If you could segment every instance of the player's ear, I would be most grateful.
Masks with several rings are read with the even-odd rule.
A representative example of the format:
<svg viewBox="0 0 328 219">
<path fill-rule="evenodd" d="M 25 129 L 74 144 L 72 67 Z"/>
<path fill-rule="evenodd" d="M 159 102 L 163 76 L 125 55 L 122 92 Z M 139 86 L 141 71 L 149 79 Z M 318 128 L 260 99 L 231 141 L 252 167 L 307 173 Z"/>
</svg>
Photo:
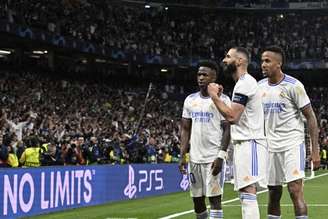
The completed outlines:
<svg viewBox="0 0 328 219">
<path fill-rule="evenodd" d="M 243 65 L 244 62 L 245 64 L 245 60 L 243 58 L 239 57 L 237 61 L 237 66 L 239 66 Z"/>
<path fill-rule="evenodd" d="M 282 61 L 278 62 L 278 67 L 281 68 L 282 68 L 282 62 L 280 62 Z"/>
</svg>

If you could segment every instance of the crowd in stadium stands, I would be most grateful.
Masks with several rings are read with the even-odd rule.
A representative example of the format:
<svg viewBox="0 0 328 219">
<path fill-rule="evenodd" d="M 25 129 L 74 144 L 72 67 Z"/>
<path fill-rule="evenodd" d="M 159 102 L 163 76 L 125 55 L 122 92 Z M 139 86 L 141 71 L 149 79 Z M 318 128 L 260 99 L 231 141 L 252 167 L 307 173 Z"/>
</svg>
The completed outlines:
<svg viewBox="0 0 328 219">
<path fill-rule="evenodd" d="M 322 167 L 328 169 L 328 161 L 327 157 L 328 147 L 328 104 L 327 106 L 328 100 L 328 88 L 318 88 L 314 87 L 316 88 L 310 88 L 308 89 L 310 100 L 311 98 L 312 105 L 318 120 L 319 130 L 319 142 L 321 153 L 321 159 Z"/>
<path fill-rule="evenodd" d="M 140 124 L 138 130 L 139 119 L 143 106 L 147 89 L 124 86 L 117 87 L 113 81 L 110 87 L 108 83 L 96 84 L 64 80 L 55 80 L 26 72 L 22 74 L 15 74 L 1 73 L 0 86 L 0 97 L 2 137 L 2 141 L 8 151 L 17 155 L 17 159 L 10 158 L 9 163 L 13 166 L 39 166 L 41 161 L 41 165 L 110 163 L 114 164 L 150 162 L 148 163 L 176 162 L 180 153 L 178 145 L 178 122 L 181 112 L 181 101 L 171 100 L 167 97 L 175 90 L 174 86 L 166 86 L 165 88 L 152 90 L 148 100 L 144 118 Z"/>
<path fill-rule="evenodd" d="M 0 119 L 1 131 L 0 166 L 8 165 L 13 167 L 22 166 L 59 165 L 80 165 L 101 164 L 148 163 L 177 162 L 179 158 L 179 121 L 181 114 L 183 99 L 177 100 L 169 97 L 176 93 L 185 94 L 173 86 L 158 87 L 150 92 L 144 118 L 139 126 L 139 117 L 142 111 L 147 89 L 146 87 L 132 87 L 127 84 L 123 85 L 115 83 L 86 83 L 82 81 L 65 79 L 59 80 L 43 75 L 24 72 L 25 73 L 1 72 L 0 77 L 0 106 L 2 110 Z M 320 145 L 322 149 L 328 149 L 328 111 L 327 106 L 328 88 L 310 88 L 309 92 L 320 126 Z"/>
<path fill-rule="evenodd" d="M 173 4 L 194 5 L 200 5 L 209 6 L 207 5 L 216 6 L 228 6 L 232 7 L 236 4 L 248 5 L 255 4 L 264 4 L 279 3 L 300 2 L 318 2 L 323 0 L 205 0 L 201 1 L 197 0 L 153 0 L 149 2 L 156 2 L 168 4 Z M 142 2 L 146 2 L 143 0 L 136 0 Z"/>
<path fill-rule="evenodd" d="M 228 48 L 235 45 L 247 47 L 251 52 L 253 61 L 259 61 L 260 49 L 272 44 L 279 45 L 285 49 L 288 60 L 303 59 L 311 59 L 328 60 L 328 32 L 323 30 L 328 29 L 328 14 L 289 13 L 279 14 L 269 13 L 239 12 L 238 16 L 232 13 L 222 11 L 218 12 L 211 10 L 173 8 L 168 10 L 155 8 L 147 9 L 141 6 L 127 6 L 122 4 L 116 4 L 110 1 L 66 0 L 60 1 L 8 0 L 0 3 L 0 17 L 11 22 L 41 29 L 65 36 L 70 36 L 80 40 L 85 40 L 109 47 L 140 55 L 164 55 L 171 58 L 186 57 L 196 57 L 220 59 Z"/>
</svg>

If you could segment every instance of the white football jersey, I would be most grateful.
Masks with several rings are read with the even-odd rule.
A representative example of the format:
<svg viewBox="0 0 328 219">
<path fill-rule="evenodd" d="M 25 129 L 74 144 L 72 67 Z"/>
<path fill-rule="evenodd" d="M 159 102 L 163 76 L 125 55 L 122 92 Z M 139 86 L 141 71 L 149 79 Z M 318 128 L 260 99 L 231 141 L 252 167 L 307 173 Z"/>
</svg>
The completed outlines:
<svg viewBox="0 0 328 219">
<path fill-rule="evenodd" d="M 257 82 L 250 74 L 246 73 L 240 77 L 235 86 L 233 92 L 232 98 L 232 102 L 236 102 L 245 106 L 245 108 L 241 116 L 239 122 L 231 126 L 231 140 L 254 140 L 265 139 L 264 132 L 264 118 L 260 91 Z"/>
<path fill-rule="evenodd" d="M 285 151 L 292 147 L 299 146 L 304 140 L 304 124 L 301 111 L 305 107 L 311 103 L 301 82 L 294 78 L 285 74 L 283 80 L 277 84 L 269 84 L 268 79 L 266 78 L 258 82 L 262 95 L 263 107 L 265 118 L 265 129 L 268 142 L 269 150 L 274 152 Z"/>
<path fill-rule="evenodd" d="M 188 119 L 192 119 L 192 124 L 190 142 L 190 161 L 194 163 L 209 163 L 214 161 L 217 157 L 221 144 L 223 130 L 221 126 L 221 122 L 224 118 L 217 109 L 210 97 L 203 97 L 199 91 L 190 95 L 185 99 L 183 109 L 182 117 Z M 230 106 L 230 100 L 228 96 L 222 94 L 220 98 L 228 105 Z"/>
</svg>

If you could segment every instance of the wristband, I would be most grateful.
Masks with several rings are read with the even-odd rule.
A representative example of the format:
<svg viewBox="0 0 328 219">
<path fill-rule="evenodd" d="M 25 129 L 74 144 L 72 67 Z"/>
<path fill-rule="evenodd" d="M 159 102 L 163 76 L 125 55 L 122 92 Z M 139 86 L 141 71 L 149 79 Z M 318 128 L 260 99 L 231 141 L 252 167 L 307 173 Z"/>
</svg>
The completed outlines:
<svg viewBox="0 0 328 219">
<path fill-rule="evenodd" d="M 222 150 L 220 150 L 218 154 L 218 158 L 225 160 L 227 159 L 227 152 Z"/>
</svg>

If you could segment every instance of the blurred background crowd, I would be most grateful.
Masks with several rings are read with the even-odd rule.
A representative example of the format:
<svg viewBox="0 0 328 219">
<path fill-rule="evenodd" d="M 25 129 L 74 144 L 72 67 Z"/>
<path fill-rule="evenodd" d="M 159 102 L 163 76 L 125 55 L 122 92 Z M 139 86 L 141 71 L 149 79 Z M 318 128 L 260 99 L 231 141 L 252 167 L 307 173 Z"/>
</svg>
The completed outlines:
<svg viewBox="0 0 328 219">
<path fill-rule="evenodd" d="M 279 45 L 285 49 L 287 57 L 292 60 L 299 59 L 319 59 L 328 60 L 328 15 L 324 12 L 310 13 L 304 12 L 298 13 L 290 12 L 245 13 L 241 12 L 233 13 L 229 11 L 218 11 L 207 9 L 202 10 L 198 9 L 193 10 L 180 8 L 179 9 L 163 7 L 145 10 L 143 5 L 138 7 L 104 0 L 95 1 L 81 0 L 63 0 L 59 1 L 53 0 L 44 1 L 28 0 L 8 0 L 0 2 L 0 17 L 11 22 L 41 29 L 63 36 L 70 36 L 80 40 L 94 42 L 100 45 L 144 55 L 164 55 L 171 58 L 188 57 L 197 57 L 217 59 L 221 59 L 228 48 L 235 45 L 247 47 L 251 53 L 253 61 L 259 61 L 260 49 L 270 45 Z M 246 1 L 239 0 L 232 3 L 248 3 L 274 2 L 276 1 Z M 277 2 L 290 2 L 284 0 L 278 0 Z M 223 3 L 226 1 L 215 1 Z M 301 2 L 296 0 L 291 2 Z"/>
</svg>

